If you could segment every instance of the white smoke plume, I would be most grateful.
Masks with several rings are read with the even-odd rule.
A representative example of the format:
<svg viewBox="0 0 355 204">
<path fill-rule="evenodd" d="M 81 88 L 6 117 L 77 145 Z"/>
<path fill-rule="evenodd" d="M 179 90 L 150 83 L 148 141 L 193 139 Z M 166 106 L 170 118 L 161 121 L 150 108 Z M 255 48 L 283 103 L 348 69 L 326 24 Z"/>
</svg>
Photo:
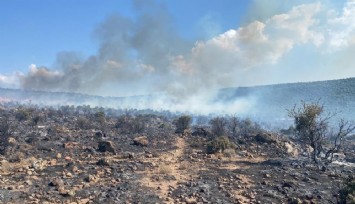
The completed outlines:
<svg viewBox="0 0 355 204">
<path fill-rule="evenodd" d="M 208 40 L 195 42 L 191 42 L 179 36 L 173 25 L 173 21 L 168 12 L 162 5 L 140 1 L 136 1 L 136 9 L 140 17 L 136 19 L 115 15 L 108 17 L 94 32 L 100 45 L 97 54 L 86 58 L 70 52 L 58 53 L 56 67 L 50 68 L 33 66 L 25 76 L 19 76 L 21 85 L 25 89 L 80 92 L 101 95 L 121 96 L 158 93 L 166 94 L 172 101 L 176 100 L 175 109 L 179 109 L 199 107 L 205 110 L 214 109 L 208 105 L 203 105 L 205 101 L 211 101 L 216 90 L 224 87 L 239 86 L 301 81 L 310 81 L 355 76 L 355 60 L 352 55 L 355 51 L 355 0 L 349 0 L 340 8 L 334 7 L 328 2 L 310 3 L 306 0 L 301 5 L 274 3 L 269 7 L 265 7 L 265 12 L 251 20 L 252 13 L 261 8 L 261 1 L 255 1 L 249 13 L 243 26 L 231 29 Z M 238 103 L 235 107 L 249 108 Z"/>
</svg>

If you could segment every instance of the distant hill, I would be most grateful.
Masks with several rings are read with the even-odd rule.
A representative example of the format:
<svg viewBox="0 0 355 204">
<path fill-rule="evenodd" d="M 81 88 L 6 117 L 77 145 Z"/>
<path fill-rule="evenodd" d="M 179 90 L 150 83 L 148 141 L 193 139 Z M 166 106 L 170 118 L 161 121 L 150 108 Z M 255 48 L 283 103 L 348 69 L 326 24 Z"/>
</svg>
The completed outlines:
<svg viewBox="0 0 355 204">
<path fill-rule="evenodd" d="M 264 117 L 282 117 L 287 115 L 286 109 L 292 108 L 295 104 L 299 104 L 302 100 L 308 102 L 319 100 L 321 104 L 324 104 L 325 108 L 328 112 L 338 112 L 338 117 L 343 117 L 349 120 L 355 120 L 355 78 L 323 81 L 300 83 L 281 84 L 261 86 L 232 88 L 226 88 L 221 90 L 217 98 L 223 101 L 233 101 L 239 98 L 252 97 L 257 101 L 255 108 L 254 114 L 260 114 Z"/>
<path fill-rule="evenodd" d="M 343 117 L 349 120 L 355 120 L 355 78 L 348 78 L 346 79 L 302 83 L 281 84 L 261 86 L 249 87 L 227 88 L 221 89 L 215 99 L 215 102 L 224 103 L 228 104 L 241 99 L 247 99 L 254 103 L 254 109 L 249 112 L 249 116 L 272 120 L 286 117 L 287 113 L 286 109 L 292 108 L 295 104 L 299 104 L 301 100 L 308 101 L 315 101 L 320 100 L 325 106 L 327 111 L 334 112 L 340 112 L 338 117 Z M 30 91 L 0 88 L 0 99 L 17 101 L 23 103 L 32 103 L 42 105 L 75 105 L 84 104 L 94 106 L 99 106 L 117 108 L 124 108 L 128 105 L 141 104 L 145 104 L 149 106 L 149 102 L 154 102 L 155 96 L 114 97 L 105 97 L 74 93 L 34 91 Z"/>
</svg>

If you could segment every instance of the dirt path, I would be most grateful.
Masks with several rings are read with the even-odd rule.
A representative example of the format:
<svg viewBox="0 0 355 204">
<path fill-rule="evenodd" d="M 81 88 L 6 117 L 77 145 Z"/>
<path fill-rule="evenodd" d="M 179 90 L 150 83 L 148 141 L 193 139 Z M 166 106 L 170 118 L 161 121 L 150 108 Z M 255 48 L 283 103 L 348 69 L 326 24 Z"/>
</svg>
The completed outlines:
<svg viewBox="0 0 355 204">
<path fill-rule="evenodd" d="M 161 155 L 157 158 L 149 158 L 150 162 L 154 163 L 154 168 L 141 173 L 145 177 L 141 180 L 141 184 L 144 186 L 155 189 L 160 197 L 166 201 L 166 203 L 173 203 L 173 200 L 169 196 L 169 191 L 175 188 L 181 183 L 186 181 L 193 176 L 187 169 L 189 164 L 183 158 L 185 151 L 186 146 L 185 139 L 178 136 L 175 143 L 176 148 L 175 150 L 169 151 Z M 165 179 L 170 176 L 173 179 Z"/>
</svg>

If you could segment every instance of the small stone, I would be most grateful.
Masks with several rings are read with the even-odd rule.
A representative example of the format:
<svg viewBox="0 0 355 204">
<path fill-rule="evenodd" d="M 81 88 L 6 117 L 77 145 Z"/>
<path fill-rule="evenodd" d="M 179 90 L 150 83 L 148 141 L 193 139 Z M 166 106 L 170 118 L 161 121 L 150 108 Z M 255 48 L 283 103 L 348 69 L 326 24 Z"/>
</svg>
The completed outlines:
<svg viewBox="0 0 355 204">
<path fill-rule="evenodd" d="M 61 159 L 62 158 L 62 154 L 61 153 L 57 153 L 56 156 L 57 159 Z"/>
<path fill-rule="evenodd" d="M 96 180 L 96 177 L 92 175 L 89 175 L 83 179 L 85 180 L 83 181 L 87 182 L 91 182 Z"/>
<path fill-rule="evenodd" d="M 24 183 L 27 185 L 32 185 L 32 181 L 30 180 L 26 180 Z"/>
<path fill-rule="evenodd" d="M 53 165 L 52 166 L 56 165 L 57 161 L 56 159 L 52 159 L 49 161 L 49 165 Z"/>
<path fill-rule="evenodd" d="M 54 178 L 49 184 L 49 186 L 59 187 L 64 186 L 64 183 L 62 179 L 58 178 Z"/>
</svg>

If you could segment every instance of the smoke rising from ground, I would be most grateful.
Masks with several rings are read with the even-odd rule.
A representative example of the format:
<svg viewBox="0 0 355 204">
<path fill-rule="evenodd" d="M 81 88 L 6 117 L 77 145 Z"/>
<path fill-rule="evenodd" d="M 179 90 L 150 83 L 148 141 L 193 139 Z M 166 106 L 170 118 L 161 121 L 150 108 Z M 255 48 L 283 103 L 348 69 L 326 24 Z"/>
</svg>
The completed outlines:
<svg viewBox="0 0 355 204">
<path fill-rule="evenodd" d="M 136 19 L 130 18 L 116 14 L 109 17 L 95 29 L 94 35 L 99 45 L 96 55 L 83 57 L 73 52 L 63 52 L 58 54 L 55 66 L 50 68 L 31 65 L 27 74 L 18 76 L 22 88 L 38 90 L 79 92 L 100 95 L 122 96 L 158 93 L 164 94 L 170 99 L 157 104 L 167 107 L 171 106 L 166 101 L 172 102 L 175 109 L 193 108 L 207 110 L 222 109 L 205 102 L 211 101 L 215 95 L 215 91 L 223 87 L 240 86 L 299 81 L 310 81 L 355 76 L 355 61 L 351 54 L 355 52 L 355 0 L 349 0 L 340 9 L 330 7 L 329 3 L 324 2 L 312 3 L 305 1 L 299 5 L 273 3 L 265 9 L 265 13 L 258 13 L 262 1 L 255 1 L 248 14 L 246 22 L 242 27 L 233 28 L 205 41 L 191 42 L 181 37 L 175 29 L 173 20 L 163 5 L 153 2 L 135 1 L 136 11 L 140 16 Z M 231 105 L 236 110 L 242 109 L 246 111 L 252 107 L 240 105 L 256 103 L 255 99 Z M 259 16 L 252 18 L 257 12 Z M 0 80 L 5 81 L 3 76 Z"/>
</svg>

